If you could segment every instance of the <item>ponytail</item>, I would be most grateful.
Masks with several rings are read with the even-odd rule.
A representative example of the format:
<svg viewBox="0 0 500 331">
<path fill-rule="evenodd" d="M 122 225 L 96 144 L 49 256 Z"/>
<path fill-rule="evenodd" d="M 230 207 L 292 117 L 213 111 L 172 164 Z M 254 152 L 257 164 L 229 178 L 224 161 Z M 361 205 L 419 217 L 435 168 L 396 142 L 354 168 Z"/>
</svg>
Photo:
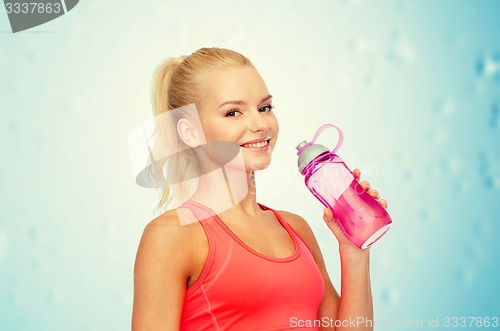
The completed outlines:
<svg viewBox="0 0 500 331">
<path fill-rule="evenodd" d="M 173 73 L 181 62 L 182 62 L 185 56 L 170 58 L 159 65 L 153 77 L 152 88 L 152 95 L 153 111 L 156 116 L 171 109 L 169 99 L 169 91 L 171 78 Z"/>
</svg>

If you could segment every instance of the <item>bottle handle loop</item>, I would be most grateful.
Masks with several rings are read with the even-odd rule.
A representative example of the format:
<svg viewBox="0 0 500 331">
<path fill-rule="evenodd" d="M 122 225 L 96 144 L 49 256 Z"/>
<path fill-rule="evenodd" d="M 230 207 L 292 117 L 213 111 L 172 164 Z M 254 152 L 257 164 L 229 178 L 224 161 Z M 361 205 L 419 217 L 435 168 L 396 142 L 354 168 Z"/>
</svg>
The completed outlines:
<svg viewBox="0 0 500 331">
<path fill-rule="evenodd" d="M 342 145 L 344 136 L 342 130 L 338 127 L 332 124 L 324 124 L 317 130 L 311 142 L 309 142 L 302 147 L 297 151 L 297 156 L 301 154 L 306 148 L 314 144 L 321 133 L 326 129 L 332 127 L 336 129 L 339 135 L 339 138 L 337 143 L 333 150 L 330 152 L 334 154 L 340 147 Z"/>
</svg>

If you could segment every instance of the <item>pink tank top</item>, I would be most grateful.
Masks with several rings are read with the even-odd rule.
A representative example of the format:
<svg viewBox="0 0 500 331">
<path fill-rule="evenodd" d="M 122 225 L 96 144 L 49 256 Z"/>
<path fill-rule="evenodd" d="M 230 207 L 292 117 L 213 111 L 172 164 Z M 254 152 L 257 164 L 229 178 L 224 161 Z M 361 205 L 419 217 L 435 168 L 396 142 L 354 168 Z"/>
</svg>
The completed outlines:
<svg viewBox="0 0 500 331">
<path fill-rule="evenodd" d="M 290 257 L 276 258 L 264 255 L 252 249 L 239 239 L 211 209 L 194 201 L 187 201 L 179 208 L 189 208 L 200 222 L 208 238 L 209 250 L 208 258 L 199 278 L 186 292 L 182 313 L 180 330 L 198 331 L 209 330 L 298 330 L 299 321 L 313 321 L 318 319 L 318 309 L 323 297 L 324 285 L 321 274 L 312 256 L 311 250 L 293 229 L 276 211 L 259 203 L 262 210 L 271 210 L 295 243 L 295 251 Z M 318 330 L 318 326 L 314 328 L 301 328 L 301 330 Z"/>
</svg>

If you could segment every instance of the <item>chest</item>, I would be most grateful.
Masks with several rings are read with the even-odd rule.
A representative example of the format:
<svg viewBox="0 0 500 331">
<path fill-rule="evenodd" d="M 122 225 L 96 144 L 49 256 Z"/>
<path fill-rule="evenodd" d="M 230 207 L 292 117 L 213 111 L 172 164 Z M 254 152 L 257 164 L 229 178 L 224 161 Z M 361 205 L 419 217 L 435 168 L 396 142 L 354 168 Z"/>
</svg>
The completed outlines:
<svg viewBox="0 0 500 331">
<path fill-rule="evenodd" d="M 266 256 L 249 247 L 241 241 L 224 231 L 219 232 L 213 231 L 211 238 L 212 244 L 213 260 L 209 260 L 207 266 L 208 273 L 200 279 L 202 285 L 186 298 L 185 306 L 187 314 L 199 314 L 191 311 L 188 307 L 200 307 L 195 303 L 199 298 L 199 304 L 209 303 L 209 311 L 219 320 L 224 320 L 224 325 L 241 326 L 251 322 L 252 327 L 244 327 L 240 329 L 264 329 L 271 326 L 280 326 L 282 330 L 289 322 L 290 316 L 301 316 L 301 319 L 316 318 L 318 308 L 323 297 L 324 285 L 321 274 L 310 252 L 300 238 L 292 238 L 295 249 L 292 254 L 282 258 Z"/>
</svg>

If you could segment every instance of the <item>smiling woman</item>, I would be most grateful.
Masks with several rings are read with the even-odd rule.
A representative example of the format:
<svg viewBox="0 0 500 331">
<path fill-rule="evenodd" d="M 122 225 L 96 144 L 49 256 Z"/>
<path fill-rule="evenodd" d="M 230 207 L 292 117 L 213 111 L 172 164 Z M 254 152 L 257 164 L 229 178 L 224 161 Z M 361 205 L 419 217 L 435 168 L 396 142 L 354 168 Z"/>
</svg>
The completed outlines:
<svg viewBox="0 0 500 331">
<path fill-rule="evenodd" d="M 174 112 L 174 123 L 167 128 L 171 131 L 167 142 L 183 149 L 177 161 L 166 164 L 169 180 L 182 178 L 189 169 L 200 170 L 196 185 L 177 208 L 168 210 L 150 222 L 145 228 L 137 253 L 134 278 L 133 330 L 294 330 L 293 320 L 310 321 L 326 319 L 334 321 L 360 317 L 371 320 L 373 316 L 369 271 L 369 249 L 361 250 L 350 243 L 339 229 L 329 210 L 325 210 L 323 217 L 339 243 L 342 273 L 342 298 L 337 292 L 330 280 L 319 246 L 307 222 L 299 216 L 285 211 L 276 211 L 256 201 L 255 171 L 268 168 L 279 132 L 279 125 L 273 110 L 272 97 L 263 79 L 249 60 L 237 52 L 219 48 L 203 48 L 188 56 L 169 59 L 160 66 L 155 76 L 154 95 L 155 115 Z M 234 146 L 238 152 L 234 160 L 222 162 L 212 148 L 220 142 Z M 158 207 L 167 205 L 174 194 L 166 184 Z M 302 330 L 336 329 L 334 322 L 331 327 L 313 323 Z M 195 105 L 193 113 L 185 110 L 187 105 Z M 358 329 L 371 331 L 370 325 Z M 353 173 L 359 179 L 359 170 Z M 368 189 L 369 185 L 366 181 L 363 188 Z M 186 217 L 195 221 L 185 222 Z"/>
</svg>

